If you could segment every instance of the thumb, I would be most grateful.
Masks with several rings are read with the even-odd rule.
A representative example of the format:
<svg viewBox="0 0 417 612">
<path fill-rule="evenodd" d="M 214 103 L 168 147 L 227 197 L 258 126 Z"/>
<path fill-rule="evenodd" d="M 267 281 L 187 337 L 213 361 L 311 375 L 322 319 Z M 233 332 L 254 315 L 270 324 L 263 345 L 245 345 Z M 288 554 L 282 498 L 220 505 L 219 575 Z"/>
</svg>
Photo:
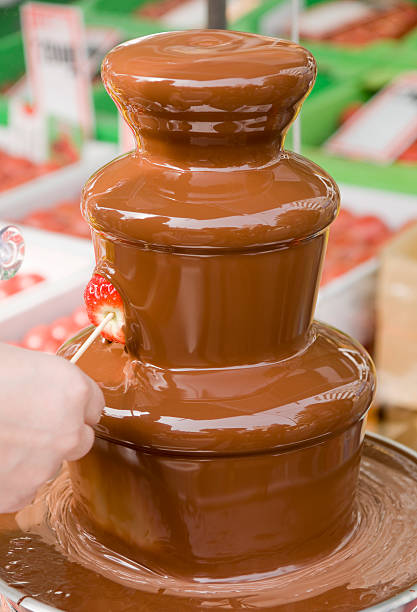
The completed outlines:
<svg viewBox="0 0 417 612">
<path fill-rule="evenodd" d="M 81 458 L 87 454 L 90 450 L 93 444 L 94 440 L 94 433 L 93 428 L 85 424 L 81 426 L 80 437 L 79 442 L 76 447 L 71 450 L 67 455 L 65 459 L 69 461 L 73 461 Z"/>
</svg>

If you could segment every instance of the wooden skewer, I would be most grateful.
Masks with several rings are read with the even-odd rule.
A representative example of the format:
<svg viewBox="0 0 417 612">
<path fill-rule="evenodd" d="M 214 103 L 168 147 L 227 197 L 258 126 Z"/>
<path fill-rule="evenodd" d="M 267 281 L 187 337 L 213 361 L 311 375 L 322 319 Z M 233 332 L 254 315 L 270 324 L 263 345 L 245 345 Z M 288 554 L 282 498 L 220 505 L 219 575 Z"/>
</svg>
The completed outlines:
<svg viewBox="0 0 417 612">
<path fill-rule="evenodd" d="M 75 364 L 90 346 L 113 317 L 115 316 L 114 313 L 108 313 L 103 320 L 90 335 L 80 347 L 73 356 L 70 361 L 70 362 Z"/>
</svg>

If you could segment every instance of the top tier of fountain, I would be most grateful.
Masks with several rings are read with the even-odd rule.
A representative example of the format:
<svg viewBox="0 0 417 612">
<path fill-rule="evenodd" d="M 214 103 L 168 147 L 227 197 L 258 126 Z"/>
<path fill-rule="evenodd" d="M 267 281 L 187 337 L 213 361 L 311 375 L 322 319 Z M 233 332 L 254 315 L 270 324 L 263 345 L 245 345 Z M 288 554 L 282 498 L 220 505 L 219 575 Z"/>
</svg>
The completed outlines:
<svg viewBox="0 0 417 612">
<path fill-rule="evenodd" d="M 104 60 L 102 74 L 109 93 L 121 109 L 132 128 L 146 142 L 147 137 L 160 139 L 167 137 L 184 142 L 204 146 L 212 143 L 245 144 L 260 137 L 279 142 L 296 114 L 301 103 L 312 87 L 316 73 L 315 60 L 307 50 L 290 42 L 233 32 L 215 31 L 192 31 L 162 34 L 128 42 L 112 50 Z"/>
<path fill-rule="evenodd" d="M 314 165 L 300 158 L 288 160 L 282 149 L 285 134 L 313 85 L 316 73 L 315 60 L 306 49 L 289 42 L 245 33 L 221 31 L 191 31 L 159 34 L 128 42 L 117 47 L 106 56 L 102 70 L 104 84 L 137 138 L 139 159 L 132 164 L 125 160 L 98 173 L 86 187 L 85 206 L 94 227 L 122 237 L 160 246 L 245 247 L 307 237 L 323 229 L 333 219 L 337 201 L 337 190 L 329 177 Z M 115 200 L 114 187 L 119 197 Z"/>
</svg>

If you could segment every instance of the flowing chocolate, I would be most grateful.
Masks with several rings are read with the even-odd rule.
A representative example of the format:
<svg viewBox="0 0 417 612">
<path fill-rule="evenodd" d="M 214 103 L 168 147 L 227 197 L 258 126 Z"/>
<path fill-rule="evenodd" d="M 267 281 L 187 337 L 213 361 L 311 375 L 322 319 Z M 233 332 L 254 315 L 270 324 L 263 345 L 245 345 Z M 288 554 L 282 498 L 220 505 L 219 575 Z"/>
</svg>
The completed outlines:
<svg viewBox="0 0 417 612">
<path fill-rule="evenodd" d="M 103 76 L 107 88 L 137 136 L 137 149 L 102 168 L 88 181 L 83 193 L 83 212 L 92 228 L 98 271 L 112 281 L 124 299 L 127 348 L 98 338 L 78 363 L 103 388 L 107 407 L 97 428 L 94 449 L 47 488 L 38 504 L 19 517 L 22 526 L 39 507 L 44 516 L 35 529 L 67 556 L 97 573 L 66 562 L 62 591 L 42 593 L 44 599 L 55 602 L 64 594 L 63 610 L 185 610 L 258 608 L 265 610 L 356 610 L 412 584 L 417 562 L 403 528 L 412 513 L 406 490 L 415 479 L 411 468 L 401 473 L 387 452 L 364 460 L 358 494 L 358 476 L 366 414 L 374 392 L 374 368 L 365 350 L 345 335 L 312 320 L 329 225 L 336 215 L 340 196 L 333 180 L 312 162 L 283 149 L 285 133 L 313 84 L 316 68 L 310 52 L 291 43 L 238 32 L 192 31 L 149 36 L 117 47 L 104 59 Z M 386 542 L 393 542 L 392 525 L 408 572 L 393 580 Z M 64 346 L 60 354 L 70 359 L 87 335 L 87 329 Z M 386 481 L 383 518 L 378 513 L 382 473 Z M 50 558 L 44 562 L 54 576 L 63 558 Z M 26 540 L 42 557 L 43 547 L 29 535 Z M 7 553 L 13 561 L 20 558 L 9 541 Z M 379 544 L 377 534 L 382 526 L 385 540 Z M 74 594 L 74 584 L 80 587 L 81 602 Z"/>
<path fill-rule="evenodd" d="M 127 350 L 98 340 L 78 364 L 101 385 L 108 403 L 91 453 L 70 466 L 78 520 L 112 548 L 158 572 L 211 580 L 286 571 L 332 550 L 349 534 L 354 522 L 353 507 L 363 431 L 363 419 L 372 398 L 374 383 L 373 367 L 363 349 L 339 333 L 312 322 L 328 226 L 336 214 L 340 195 L 333 180 L 312 162 L 282 149 L 285 134 L 314 82 L 316 67 L 311 53 L 294 44 L 244 33 L 217 31 L 193 31 L 154 35 L 121 45 L 109 53 L 103 64 L 103 82 L 137 136 L 137 149 L 103 167 L 87 182 L 83 194 L 83 213 L 92 227 L 98 271 L 111 280 L 125 300 Z M 65 348 L 62 354 L 70 358 L 81 337 Z"/>
</svg>

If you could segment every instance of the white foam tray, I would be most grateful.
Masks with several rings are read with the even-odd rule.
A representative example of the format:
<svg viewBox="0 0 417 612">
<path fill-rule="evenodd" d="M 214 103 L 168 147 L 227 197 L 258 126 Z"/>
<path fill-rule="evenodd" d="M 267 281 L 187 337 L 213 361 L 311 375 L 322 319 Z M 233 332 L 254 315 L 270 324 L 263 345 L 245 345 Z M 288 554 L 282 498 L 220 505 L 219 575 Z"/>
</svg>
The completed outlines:
<svg viewBox="0 0 417 612">
<path fill-rule="evenodd" d="M 118 148 L 112 144 L 94 141 L 85 143 L 82 159 L 75 163 L 22 184 L 14 188 L 0 193 L 0 218 L 11 220 L 19 219 L 35 208 L 46 208 L 52 206 L 61 200 L 79 197 L 82 186 L 93 172 L 119 154 Z"/>
</svg>

